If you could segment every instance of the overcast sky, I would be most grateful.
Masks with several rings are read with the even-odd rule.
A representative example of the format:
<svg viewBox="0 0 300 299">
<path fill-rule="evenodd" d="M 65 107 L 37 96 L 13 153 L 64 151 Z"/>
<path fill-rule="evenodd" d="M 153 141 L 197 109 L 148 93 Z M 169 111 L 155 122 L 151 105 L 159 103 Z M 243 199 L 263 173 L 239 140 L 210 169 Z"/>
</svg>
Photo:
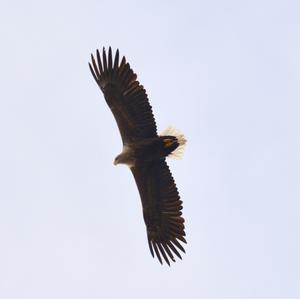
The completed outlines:
<svg viewBox="0 0 300 299">
<path fill-rule="evenodd" d="M 0 5 L 0 83 L 0 179 L 0 298 L 7 299 L 151 298 L 264 299 L 300 298 L 300 139 L 299 135 L 300 123 L 300 1 L 292 1 L 118 1 L 2 1 Z M 160 265 L 149 253 L 138 191 L 130 171 L 124 166 L 115 167 L 112 163 L 122 146 L 116 123 L 88 69 L 90 53 L 109 44 L 125 56 L 147 90 L 160 132 L 170 124 L 185 132 L 188 142 L 183 160 L 168 161 L 184 203 L 187 239 L 186 255 L 170 267 Z"/>
</svg>

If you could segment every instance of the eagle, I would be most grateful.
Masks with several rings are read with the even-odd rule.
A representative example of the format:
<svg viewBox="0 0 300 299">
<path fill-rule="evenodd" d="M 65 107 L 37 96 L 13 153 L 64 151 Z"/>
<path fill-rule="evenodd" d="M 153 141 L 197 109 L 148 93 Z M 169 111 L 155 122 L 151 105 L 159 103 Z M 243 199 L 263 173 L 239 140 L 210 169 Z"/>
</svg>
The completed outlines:
<svg viewBox="0 0 300 299">
<path fill-rule="evenodd" d="M 186 253 L 181 243 L 186 243 L 184 220 L 182 216 L 182 203 L 175 183 L 166 161 L 166 157 L 181 157 L 186 141 L 184 135 L 171 126 L 158 136 L 156 124 L 148 97 L 144 88 L 137 79 L 137 77 L 124 56 L 120 60 L 118 48 L 113 56 L 111 47 L 109 47 L 108 56 L 104 47 L 101 54 L 97 49 L 95 57 L 92 53 L 89 67 L 92 75 L 102 92 L 106 102 L 113 114 L 119 129 L 123 144 L 123 151 L 114 159 L 114 165 L 124 164 L 129 167 L 134 177 L 140 196 L 142 204 L 143 216 L 146 227 L 149 248 L 152 256 L 157 258 L 162 265 L 163 259 L 170 267 L 170 260 L 175 262 L 175 256 L 181 259 L 180 251 Z"/>
</svg>

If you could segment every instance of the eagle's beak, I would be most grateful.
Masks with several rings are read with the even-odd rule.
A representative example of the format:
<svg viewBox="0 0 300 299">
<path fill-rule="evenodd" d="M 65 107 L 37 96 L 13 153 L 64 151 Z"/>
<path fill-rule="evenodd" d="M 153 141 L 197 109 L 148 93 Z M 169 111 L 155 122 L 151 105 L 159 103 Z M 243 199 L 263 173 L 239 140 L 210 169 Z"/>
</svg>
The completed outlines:
<svg viewBox="0 0 300 299">
<path fill-rule="evenodd" d="M 114 159 L 113 165 L 114 163 L 115 167 L 118 163 L 117 164 L 117 159 Z"/>
</svg>

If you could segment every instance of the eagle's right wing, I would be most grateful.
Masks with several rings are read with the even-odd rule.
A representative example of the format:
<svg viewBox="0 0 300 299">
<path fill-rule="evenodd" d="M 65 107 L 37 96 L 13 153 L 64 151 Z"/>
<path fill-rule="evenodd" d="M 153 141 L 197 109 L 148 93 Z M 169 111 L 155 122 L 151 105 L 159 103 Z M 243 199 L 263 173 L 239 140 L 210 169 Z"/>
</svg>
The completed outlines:
<svg viewBox="0 0 300 299">
<path fill-rule="evenodd" d="M 117 50 L 113 62 L 112 51 L 110 46 L 107 56 L 105 50 L 103 47 L 102 60 L 98 49 L 96 53 L 96 61 L 93 55 L 91 55 L 92 64 L 88 63 L 93 76 L 103 93 L 106 101 L 112 112 L 117 122 L 123 143 L 128 143 L 133 142 L 139 139 L 149 138 L 157 136 L 156 124 L 148 98 L 144 88 L 136 79 L 137 77 L 126 61 L 125 57 L 123 57 L 119 65 L 119 51 Z"/>
<path fill-rule="evenodd" d="M 184 228 L 184 219 L 181 215 L 182 205 L 174 179 L 165 160 L 160 160 L 149 163 L 143 163 L 131 168 L 133 174 L 139 191 L 142 203 L 144 220 L 146 225 L 149 247 L 152 255 L 154 258 L 154 251 L 161 264 L 163 257 L 167 264 L 170 265 L 169 258 L 173 261 L 175 261 L 173 254 L 181 258 L 178 249 L 185 252 L 178 239 L 186 244 Z"/>
</svg>

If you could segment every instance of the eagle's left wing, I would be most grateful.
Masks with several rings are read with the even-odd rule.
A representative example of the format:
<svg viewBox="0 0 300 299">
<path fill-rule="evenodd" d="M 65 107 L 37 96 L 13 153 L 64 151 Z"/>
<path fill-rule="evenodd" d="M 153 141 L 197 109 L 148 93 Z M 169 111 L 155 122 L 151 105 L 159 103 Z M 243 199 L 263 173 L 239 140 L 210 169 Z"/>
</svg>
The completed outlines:
<svg viewBox="0 0 300 299">
<path fill-rule="evenodd" d="M 168 166 L 165 160 L 159 160 L 149 163 L 141 163 L 131 168 L 133 174 L 139 191 L 142 203 L 144 220 L 146 225 L 149 247 L 152 255 L 154 258 L 154 251 L 161 264 L 163 257 L 167 264 L 170 265 L 169 258 L 173 261 L 175 261 L 173 254 L 181 258 L 181 256 L 178 250 L 185 252 L 178 239 L 186 244 L 184 228 L 184 219 L 181 215 L 182 205 L 176 185 Z"/>
</svg>

